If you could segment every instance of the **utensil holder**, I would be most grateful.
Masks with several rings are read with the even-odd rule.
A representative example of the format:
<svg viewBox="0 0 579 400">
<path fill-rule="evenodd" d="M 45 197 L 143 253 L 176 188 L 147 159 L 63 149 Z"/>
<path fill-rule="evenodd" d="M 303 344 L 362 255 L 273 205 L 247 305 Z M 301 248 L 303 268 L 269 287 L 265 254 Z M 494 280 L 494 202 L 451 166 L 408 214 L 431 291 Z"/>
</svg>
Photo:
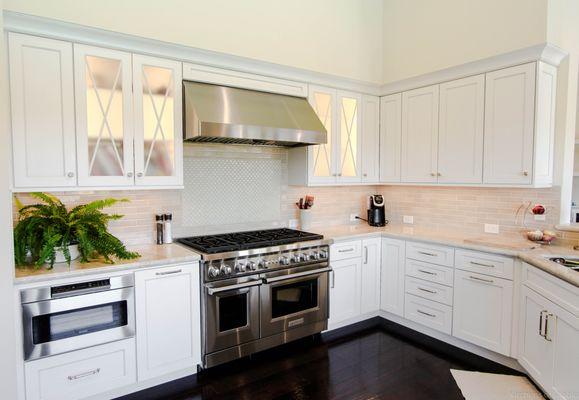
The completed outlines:
<svg viewBox="0 0 579 400">
<path fill-rule="evenodd" d="M 311 228 L 312 218 L 312 216 L 311 209 L 301 209 L 299 210 L 300 222 L 300 228 L 303 230 L 307 230 Z"/>
</svg>

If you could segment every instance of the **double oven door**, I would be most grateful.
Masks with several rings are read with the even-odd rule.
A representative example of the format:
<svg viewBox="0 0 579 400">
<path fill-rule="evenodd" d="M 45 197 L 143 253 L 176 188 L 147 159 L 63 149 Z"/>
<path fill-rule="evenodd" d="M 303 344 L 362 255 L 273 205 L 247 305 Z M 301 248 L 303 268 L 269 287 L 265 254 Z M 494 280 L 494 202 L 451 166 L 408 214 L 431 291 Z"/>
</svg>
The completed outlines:
<svg viewBox="0 0 579 400">
<path fill-rule="evenodd" d="M 325 263 L 263 274 L 259 276 L 247 277 L 205 284 L 205 355 L 250 342 L 308 324 L 326 320 L 328 316 L 328 273 L 330 269 Z"/>
</svg>

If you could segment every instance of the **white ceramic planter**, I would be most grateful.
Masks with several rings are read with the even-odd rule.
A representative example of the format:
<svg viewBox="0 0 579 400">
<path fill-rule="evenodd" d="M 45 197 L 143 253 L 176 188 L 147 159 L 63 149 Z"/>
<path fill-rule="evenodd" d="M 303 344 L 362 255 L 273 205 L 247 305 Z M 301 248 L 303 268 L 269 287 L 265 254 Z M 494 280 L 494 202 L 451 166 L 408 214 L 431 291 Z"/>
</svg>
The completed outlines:
<svg viewBox="0 0 579 400">
<path fill-rule="evenodd" d="M 69 245 L 68 248 L 70 253 L 71 261 L 77 259 L 80 255 L 77 243 L 73 245 Z M 66 259 L 63 253 L 60 249 L 57 249 L 55 256 L 55 263 L 62 263 L 66 262 Z"/>
<path fill-rule="evenodd" d="M 299 210 L 300 214 L 300 228 L 303 230 L 307 230 L 311 228 L 312 218 L 312 216 L 311 209 L 301 209 Z"/>
</svg>

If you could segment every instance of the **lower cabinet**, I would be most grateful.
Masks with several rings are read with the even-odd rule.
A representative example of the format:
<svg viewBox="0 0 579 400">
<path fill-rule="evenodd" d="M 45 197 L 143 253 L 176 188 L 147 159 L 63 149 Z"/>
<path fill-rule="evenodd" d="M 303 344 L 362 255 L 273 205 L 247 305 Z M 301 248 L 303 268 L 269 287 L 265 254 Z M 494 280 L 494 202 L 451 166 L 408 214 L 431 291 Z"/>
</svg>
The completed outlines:
<svg viewBox="0 0 579 400">
<path fill-rule="evenodd" d="M 454 293 L 453 336 L 505 355 L 510 355 L 513 298 L 513 281 L 460 270 L 455 270 Z"/>
<path fill-rule="evenodd" d="M 201 362 L 200 333 L 200 317 L 199 312 L 200 288 L 198 263 L 146 270 L 135 272 L 135 282 L 138 380 L 140 381 L 188 368 L 194 367 Z"/>
<path fill-rule="evenodd" d="M 84 398 L 128 385 L 136 382 L 135 339 L 127 339 L 119 341 L 72 352 L 44 358 L 25 363 L 26 395 L 26 400 L 74 400 Z"/>
<path fill-rule="evenodd" d="M 330 327 L 349 319 L 354 318 L 360 314 L 360 292 L 361 272 L 362 262 L 360 258 L 349 259 L 332 262 L 332 272 L 330 278 L 330 312 L 329 323 Z"/>
<path fill-rule="evenodd" d="M 579 318 L 526 286 L 522 287 L 521 317 L 520 324 L 519 362 L 529 374 L 547 393 L 551 398 L 559 400 L 568 400 L 575 399 L 579 393 L 579 379 L 577 379 L 577 363 L 579 359 Z"/>
<path fill-rule="evenodd" d="M 361 313 L 364 314 L 380 310 L 380 281 L 381 237 L 362 240 L 362 255 L 361 278 Z"/>
<path fill-rule="evenodd" d="M 381 246 L 381 300 L 380 309 L 400 316 L 404 316 L 404 298 L 405 270 L 404 266 L 405 260 L 405 241 L 395 239 L 383 238 Z"/>
</svg>

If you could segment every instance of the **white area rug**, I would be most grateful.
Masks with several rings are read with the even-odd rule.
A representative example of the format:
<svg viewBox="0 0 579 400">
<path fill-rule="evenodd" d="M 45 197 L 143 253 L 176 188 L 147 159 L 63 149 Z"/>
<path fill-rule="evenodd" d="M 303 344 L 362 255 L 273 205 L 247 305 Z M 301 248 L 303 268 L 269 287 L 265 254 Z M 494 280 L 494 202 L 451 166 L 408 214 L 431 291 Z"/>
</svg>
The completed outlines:
<svg viewBox="0 0 579 400">
<path fill-rule="evenodd" d="M 542 395 L 526 377 L 495 374 L 456 370 L 450 370 L 462 393 L 466 400 L 545 400 Z"/>
</svg>

